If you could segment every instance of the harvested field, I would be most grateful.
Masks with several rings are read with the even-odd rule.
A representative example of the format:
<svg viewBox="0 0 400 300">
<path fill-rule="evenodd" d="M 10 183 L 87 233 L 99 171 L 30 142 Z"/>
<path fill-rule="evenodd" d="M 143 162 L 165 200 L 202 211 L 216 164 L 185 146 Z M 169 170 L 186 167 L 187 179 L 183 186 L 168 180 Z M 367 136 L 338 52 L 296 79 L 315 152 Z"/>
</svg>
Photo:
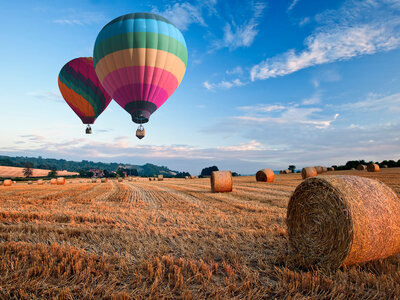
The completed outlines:
<svg viewBox="0 0 400 300">
<path fill-rule="evenodd" d="M 347 267 L 331 272 L 316 268 L 312 270 L 300 268 L 292 259 L 289 251 L 286 223 L 286 209 L 291 194 L 301 181 L 301 174 L 275 175 L 274 183 L 256 182 L 255 176 L 233 177 L 234 185 L 232 193 L 210 193 L 210 179 L 167 179 L 151 182 L 146 178 L 140 178 L 136 181 L 124 181 L 110 180 L 104 183 L 90 183 L 73 180 L 73 184 L 55 185 L 17 184 L 9 187 L 0 185 L 0 298 L 116 298 L 211 298 L 231 299 L 236 298 L 258 299 L 265 298 L 308 298 L 317 299 L 346 298 L 391 299 L 400 296 L 400 256 Z M 335 171 L 326 174 L 347 174 L 379 179 L 400 193 L 400 169 L 389 168 L 377 173 L 353 171 Z"/>
<path fill-rule="evenodd" d="M 25 177 L 23 174 L 23 169 L 25 168 L 19 167 L 0 166 L 0 177 L 6 178 L 21 177 Z M 48 174 L 51 170 L 40 169 L 36 169 L 32 168 L 32 177 L 40 177 L 47 176 Z M 79 173 L 75 172 L 61 171 L 57 171 L 57 175 L 60 176 L 79 175 Z"/>
</svg>

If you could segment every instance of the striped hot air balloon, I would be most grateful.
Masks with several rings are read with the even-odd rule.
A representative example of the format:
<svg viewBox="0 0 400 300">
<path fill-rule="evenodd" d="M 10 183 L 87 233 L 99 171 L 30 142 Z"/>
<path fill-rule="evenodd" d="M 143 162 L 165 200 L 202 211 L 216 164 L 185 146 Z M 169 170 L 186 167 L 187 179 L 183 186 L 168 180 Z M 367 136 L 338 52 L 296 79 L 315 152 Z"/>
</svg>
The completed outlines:
<svg viewBox="0 0 400 300">
<path fill-rule="evenodd" d="M 133 122 L 140 124 L 148 122 L 151 114 L 155 111 L 171 96 L 183 79 L 187 64 L 188 55 L 185 41 L 181 32 L 168 20 L 158 15 L 150 13 L 132 13 L 117 18 L 105 25 L 98 35 L 94 48 L 93 60 L 96 72 L 100 81 L 106 90 L 119 105 L 131 114 Z M 138 137 L 143 138 L 144 132 Z"/>
<path fill-rule="evenodd" d="M 93 124 L 98 116 L 106 109 L 112 99 L 102 86 L 98 78 L 94 69 L 92 57 L 81 57 L 72 60 L 63 66 L 59 74 L 58 83 L 61 94 L 67 103 L 78 116 L 84 124 L 88 124 L 86 129 L 86 133 L 91 133 L 91 129 L 89 124 Z"/>
</svg>

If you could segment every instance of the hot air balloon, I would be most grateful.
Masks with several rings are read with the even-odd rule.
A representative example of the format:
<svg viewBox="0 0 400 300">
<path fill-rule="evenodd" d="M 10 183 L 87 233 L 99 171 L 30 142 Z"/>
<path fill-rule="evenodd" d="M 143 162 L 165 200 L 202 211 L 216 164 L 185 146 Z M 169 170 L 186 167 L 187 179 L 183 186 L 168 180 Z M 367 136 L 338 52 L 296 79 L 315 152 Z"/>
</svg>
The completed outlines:
<svg viewBox="0 0 400 300">
<path fill-rule="evenodd" d="M 155 111 L 171 96 L 183 79 L 187 64 L 188 55 L 185 41 L 183 35 L 173 24 L 163 17 L 152 13 L 132 13 L 117 18 L 105 25 L 98 35 L 94 47 L 93 60 L 96 72 L 100 81 L 106 90 L 119 105 L 131 114 L 132 121 L 138 124 L 148 123 L 151 114 Z M 137 131 L 138 138 L 144 138 L 144 127 L 140 125 Z"/>
<path fill-rule="evenodd" d="M 93 133 L 89 124 L 93 124 L 97 118 L 106 108 L 112 99 L 102 86 L 95 72 L 93 64 L 93 58 L 89 57 L 81 57 L 72 60 L 63 66 L 59 74 L 58 83 L 61 94 L 67 103 L 78 116 L 85 125 L 87 123 L 86 134 L 90 134 Z"/>
</svg>

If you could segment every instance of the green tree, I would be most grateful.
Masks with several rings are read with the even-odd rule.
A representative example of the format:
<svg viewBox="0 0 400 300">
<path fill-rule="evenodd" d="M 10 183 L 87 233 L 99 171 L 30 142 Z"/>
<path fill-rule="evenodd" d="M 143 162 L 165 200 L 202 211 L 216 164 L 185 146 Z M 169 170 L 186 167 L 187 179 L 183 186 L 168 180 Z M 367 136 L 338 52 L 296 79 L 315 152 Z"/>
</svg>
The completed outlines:
<svg viewBox="0 0 400 300">
<path fill-rule="evenodd" d="M 289 165 L 288 169 L 293 173 L 295 172 L 296 166 L 294 165 Z"/>
<path fill-rule="evenodd" d="M 117 171 L 117 175 L 124 178 L 125 176 L 125 175 L 122 169 L 120 167 Z"/>
<path fill-rule="evenodd" d="M 213 167 L 209 167 L 202 169 L 201 174 L 201 176 L 211 176 L 211 173 L 214 171 L 219 171 L 218 167 L 216 166 L 211 166 Z"/>
<path fill-rule="evenodd" d="M 49 173 L 48 172 L 48 177 L 52 177 L 53 178 L 57 176 L 57 172 L 56 168 L 53 167 Z"/>
<path fill-rule="evenodd" d="M 33 172 L 32 169 L 32 165 L 28 162 L 26 163 L 25 164 L 25 168 L 24 166 L 23 172 L 24 176 L 28 178 L 32 176 Z"/>
</svg>

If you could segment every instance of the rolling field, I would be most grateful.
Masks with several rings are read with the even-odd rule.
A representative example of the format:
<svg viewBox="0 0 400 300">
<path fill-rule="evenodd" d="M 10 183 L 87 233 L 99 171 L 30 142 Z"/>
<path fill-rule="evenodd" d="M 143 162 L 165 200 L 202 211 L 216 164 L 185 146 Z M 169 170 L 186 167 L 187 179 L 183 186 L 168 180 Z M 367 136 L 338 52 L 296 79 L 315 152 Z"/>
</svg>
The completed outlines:
<svg viewBox="0 0 400 300">
<path fill-rule="evenodd" d="M 98 183 L 81 183 L 77 180 L 63 186 L 19 183 L 10 187 L 0 186 L 0 298 L 60 298 L 64 299 L 93 298 L 127 299 L 132 298 L 213 298 L 228 299 L 237 298 L 258 299 L 262 298 L 359 299 L 391 299 L 400 297 L 400 256 L 340 269 L 336 272 L 300 269 L 291 258 L 285 222 L 287 204 L 291 194 L 301 181 L 301 174 L 276 175 L 275 183 L 255 182 L 255 177 L 235 177 L 233 193 L 211 194 L 209 179 L 166 179 L 162 181 L 149 181 L 143 178 L 133 181 Z M 383 169 L 379 174 L 356 171 L 330 172 L 326 174 L 346 174 L 378 178 L 400 193 L 400 169 Z"/>
<path fill-rule="evenodd" d="M 25 168 L 19 167 L 0 166 L 0 177 L 7 178 L 22 177 L 26 177 L 22 174 L 24 169 Z M 40 169 L 36 169 L 32 168 L 32 176 L 35 177 L 43 177 L 48 175 L 48 173 L 52 170 Z M 75 172 L 61 171 L 57 171 L 58 176 L 79 175 L 79 173 Z"/>
</svg>

